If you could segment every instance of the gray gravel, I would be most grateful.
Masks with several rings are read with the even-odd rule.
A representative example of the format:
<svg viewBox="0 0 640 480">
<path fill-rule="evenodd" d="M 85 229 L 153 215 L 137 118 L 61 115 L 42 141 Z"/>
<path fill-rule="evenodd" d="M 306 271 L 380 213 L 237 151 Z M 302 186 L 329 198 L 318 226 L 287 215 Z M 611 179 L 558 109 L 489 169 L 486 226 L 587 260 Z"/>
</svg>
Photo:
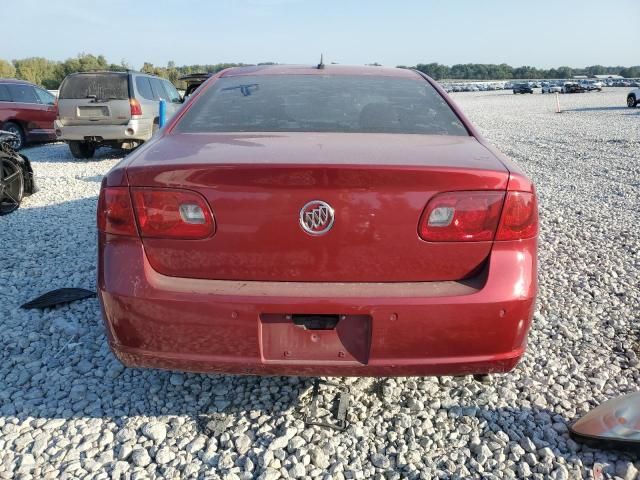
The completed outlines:
<svg viewBox="0 0 640 480">
<path fill-rule="evenodd" d="M 0 219 L 0 343 L 0 478 L 211 478 L 236 479 L 319 478 L 323 479 L 478 478 L 592 478 L 601 467 L 606 478 L 636 479 L 640 462 L 629 455 L 587 449 L 571 441 L 566 424 L 598 403 L 617 394 L 637 390 L 640 382 L 638 316 L 640 309 L 640 111 L 623 108 L 626 91 L 613 89 L 602 92 L 560 96 L 565 113 L 555 114 L 553 96 L 485 92 L 453 94 L 456 100 L 490 140 L 519 163 L 536 181 L 541 201 L 540 296 L 527 356 L 515 371 L 483 385 L 468 378 L 334 379 L 349 384 L 354 397 L 347 433 L 303 427 L 298 405 L 308 401 L 309 379 L 185 374 L 122 368 L 107 348 L 97 300 L 90 299 L 50 311 L 21 311 L 17 305 L 49 289 L 66 286 L 95 287 L 95 205 L 101 176 L 118 161 L 118 152 L 100 150 L 96 159 L 85 162 L 72 161 L 65 144 L 32 147 L 24 151 L 32 160 L 41 191 L 26 200 L 18 211 Z"/>
</svg>

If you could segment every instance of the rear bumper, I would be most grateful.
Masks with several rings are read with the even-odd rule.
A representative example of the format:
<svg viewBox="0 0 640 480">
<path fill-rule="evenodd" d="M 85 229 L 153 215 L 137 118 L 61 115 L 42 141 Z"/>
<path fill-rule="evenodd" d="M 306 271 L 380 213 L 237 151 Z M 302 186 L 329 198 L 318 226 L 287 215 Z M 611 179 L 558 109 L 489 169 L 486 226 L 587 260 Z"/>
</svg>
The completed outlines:
<svg viewBox="0 0 640 480">
<path fill-rule="evenodd" d="M 423 282 L 376 284 L 366 283 L 342 284 L 284 282 L 245 282 L 204 280 L 167 277 L 153 270 L 147 262 L 141 243 L 137 239 L 99 234 L 98 289 L 110 345 L 117 357 L 126 365 L 187 371 L 280 375 L 365 376 L 456 375 L 510 371 L 524 353 L 536 297 L 536 239 L 495 244 L 484 274 L 470 282 Z M 286 318 L 290 314 L 338 314 L 343 316 L 335 330 L 314 331 L 295 326 Z"/>
<path fill-rule="evenodd" d="M 54 129 L 31 129 L 26 131 L 26 138 L 27 142 L 47 142 L 56 140 L 56 135 Z"/>
<path fill-rule="evenodd" d="M 132 119 L 127 124 L 119 125 L 105 125 L 101 124 L 77 125 L 63 125 L 60 120 L 55 120 L 54 125 L 55 131 L 58 139 L 64 141 L 83 141 L 89 138 L 99 138 L 98 142 L 121 141 L 137 140 L 146 141 L 151 138 L 153 131 L 153 125 L 151 120 L 139 119 Z"/>
</svg>

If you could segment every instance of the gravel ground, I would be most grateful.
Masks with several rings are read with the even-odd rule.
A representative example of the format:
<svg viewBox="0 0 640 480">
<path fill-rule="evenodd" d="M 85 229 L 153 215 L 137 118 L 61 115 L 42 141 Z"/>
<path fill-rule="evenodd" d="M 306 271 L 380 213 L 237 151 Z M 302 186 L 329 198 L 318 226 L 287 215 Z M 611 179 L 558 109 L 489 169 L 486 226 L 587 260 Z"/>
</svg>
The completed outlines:
<svg viewBox="0 0 640 480">
<path fill-rule="evenodd" d="M 537 478 L 636 478 L 640 462 L 627 454 L 591 450 L 574 443 L 567 435 L 567 423 L 598 403 L 617 394 L 637 390 L 640 383 L 638 333 L 640 266 L 640 111 L 623 108 L 626 91 L 618 89 L 595 93 L 560 96 L 564 113 L 556 115 L 553 96 L 484 92 L 453 95 L 485 135 L 524 167 L 537 183 L 541 203 L 540 296 L 528 353 L 516 370 L 485 385 L 466 378 L 334 379 L 350 386 L 354 402 L 349 414 L 352 424 L 346 432 L 304 427 L 299 410 L 312 381 L 305 379 L 202 375 L 124 369 L 108 350 L 97 301 L 90 299 L 50 311 L 21 311 L 18 305 L 49 289 L 66 286 L 95 287 L 95 253 L 94 212 L 101 176 L 118 161 L 117 153 L 101 149 L 94 161 L 74 162 L 63 143 L 25 149 L 32 161 L 41 191 L 27 199 L 18 211 L 0 219 L 0 343 L 0 478 L 310 478 Z"/>
</svg>

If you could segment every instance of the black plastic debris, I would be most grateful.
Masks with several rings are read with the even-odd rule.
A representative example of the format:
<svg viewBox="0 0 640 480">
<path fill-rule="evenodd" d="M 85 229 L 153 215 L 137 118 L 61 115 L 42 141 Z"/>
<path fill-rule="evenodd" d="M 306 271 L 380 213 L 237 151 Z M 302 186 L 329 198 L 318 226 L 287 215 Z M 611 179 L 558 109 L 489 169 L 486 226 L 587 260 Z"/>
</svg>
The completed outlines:
<svg viewBox="0 0 640 480">
<path fill-rule="evenodd" d="M 312 393 L 312 399 L 307 414 L 304 418 L 304 423 L 308 426 L 317 426 L 330 428 L 341 431 L 346 429 L 348 424 L 346 418 L 347 412 L 350 402 L 350 393 L 347 386 L 327 381 L 322 381 L 316 377 L 314 383 Z M 320 385 L 331 387 L 338 390 L 338 392 L 328 408 L 323 408 L 319 407 L 318 402 L 320 395 Z"/>
<path fill-rule="evenodd" d="M 14 211 L 19 207 L 24 196 L 32 195 L 37 190 L 33 176 L 33 171 L 30 162 L 27 157 L 16 152 L 11 146 L 11 141 L 13 133 L 0 130 L 0 215 L 5 215 Z"/>
<path fill-rule="evenodd" d="M 96 292 L 81 288 L 61 288 L 46 293 L 22 305 L 21 308 L 26 309 L 38 309 L 51 308 L 59 305 L 92 297 L 96 295 Z"/>
</svg>

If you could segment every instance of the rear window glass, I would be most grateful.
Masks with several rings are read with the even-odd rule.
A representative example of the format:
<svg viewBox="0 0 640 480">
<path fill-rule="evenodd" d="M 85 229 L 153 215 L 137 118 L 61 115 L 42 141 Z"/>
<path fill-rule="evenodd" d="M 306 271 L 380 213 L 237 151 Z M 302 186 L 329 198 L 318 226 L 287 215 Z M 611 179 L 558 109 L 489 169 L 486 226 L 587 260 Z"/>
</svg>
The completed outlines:
<svg viewBox="0 0 640 480">
<path fill-rule="evenodd" d="M 95 98 L 101 100 L 107 100 L 111 99 L 124 100 L 129 98 L 128 89 L 128 75 L 124 74 L 82 74 L 67 77 L 61 86 L 59 94 L 59 99 L 76 99 Z"/>
<path fill-rule="evenodd" d="M 240 76 L 221 78 L 200 96 L 182 118 L 175 129 L 180 132 L 319 132 L 439 134 L 467 136 L 468 132 L 441 96 L 428 82 L 416 76 L 416 80 L 392 77 L 372 76 L 289 75 Z"/>
</svg>

